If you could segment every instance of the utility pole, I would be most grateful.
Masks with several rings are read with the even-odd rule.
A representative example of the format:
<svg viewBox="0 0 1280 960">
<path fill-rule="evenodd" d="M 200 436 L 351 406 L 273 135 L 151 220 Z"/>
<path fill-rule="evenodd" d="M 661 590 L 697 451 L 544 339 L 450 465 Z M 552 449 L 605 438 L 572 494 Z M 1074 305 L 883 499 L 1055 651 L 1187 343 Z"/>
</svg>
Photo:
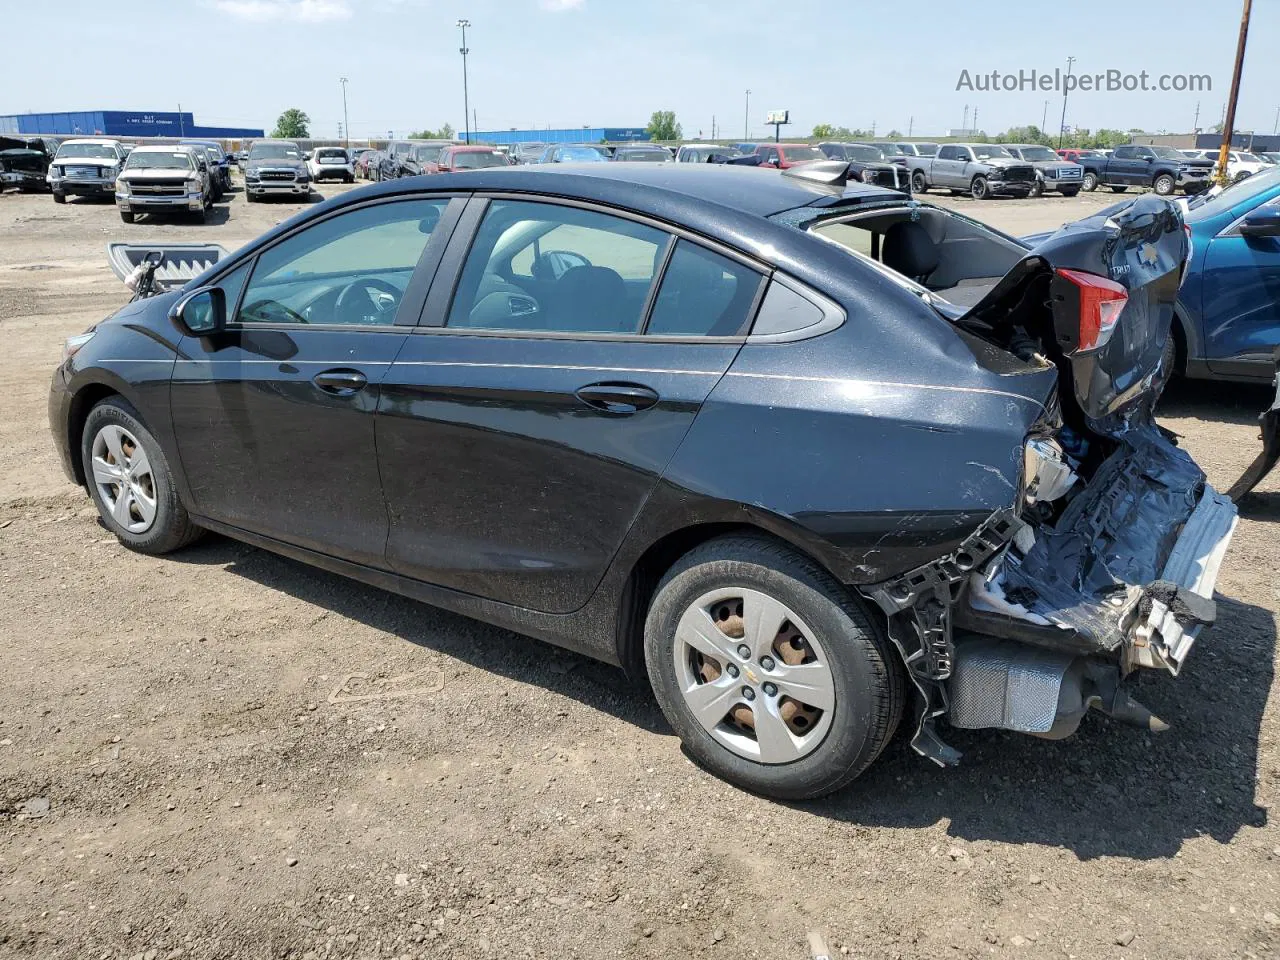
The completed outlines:
<svg viewBox="0 0 1280 960">
<path fill-rule="evenodd" d="M 910 139 L 913 133 L 914 116 L 909 116 L 908 133 L 908 139 Z"/>
<path fill-rule="evenodd" d="M 1218 171 L 1218 182 L 1224 186 L 1229 182 L 1227 170 L 1235 117 L 1251 12 L 1252 0 L 1244 0 L 1231 88 L 1223 123 L 1223 137 L 1219 152 Z"/>
<path fill-rule="evenodd" d="M 968 130 L 969 105 L 965 103 L 964 108 L 961 131 L 965 131 Z"/>
<path fill-rule="evenodd" d="M 746 89 L 745 93 L 746 97 L 746 101 L 744 115 L 744 141 L 749 140 L 749 99 L 752 91 L 750 89 Z"/>
<path fill-rule="evenodd" d="M 1273 125 L 1273 136 L 1280 132 L 1280 108 L 1278 106 L 1275 121 Z"/>
<path fill-rule="evenodd" d="M 716 119 L 715 115 L 712 116 L 711 133 L 711 139 L 714 141 L 716 138 Z"/>
<path fill-rule="evenodd" d="M 464 89 L 464 125 L 466 129 L 465 142 L 470 144 L 471 114 L 469 104 L 468 79 L 467 72 L 467 58 L 469 51 L 466 42 L 466 28 L 472 25 L 468 19 L 457 19 L 457 26 L 462 30 L 462 45 L 460 49 L 463 61 Z"/>
<path fill-rule="evenodd" d="M 1198 124 L 1201 104 L 1199 100 L 1196 103 L 1196 107 L 1193 122 L 1193 132 L 1198 132 L 1199 128 Z"/>
<path fill-rule="evenodd" d="M 978 109 L 976 105 L 975 105 L 972 118 L 973 128 L 976 134 L 978 130 Z"/>
<path fill-rule="evenodd" d="M 1049 100 L 1045 98 L 1042 114 L 1042 122 L 1040 126 L 1040 131 L 1045 132 L 1045 127 L 1047 123 L 1047 112 L 1049 104 Z"/>
<path fill-rule="evenodd" d="M 178 116 L 180 127 L 180 136 L 185 137 L 185 127 L 181 104 L 179 101 L 178 106 Z"/>
<path fill-rule="evenodd" d="M 343 133 L 344 147 L 349 147 L 349 124 L 347 104 L 347 87 L 348 79 L 344 76 L 339 78 L 342 86 L 343 96 L 343 113 L 344 117 L 343 128 Z"/>
<path fill-rule="evenodd" d="M 1069 92 L 1068 85 L 1064 84 L 1063 97 L 1063 107 L 1061 116 L 1058 149 L 1062 149 L 1065 132 L 1065 119 Z M 1070 78 L 1072 66 L 1076 59 L 1070 55 L 1067 59 L 1067 71 L 1066 76 Z"/>
</svg>

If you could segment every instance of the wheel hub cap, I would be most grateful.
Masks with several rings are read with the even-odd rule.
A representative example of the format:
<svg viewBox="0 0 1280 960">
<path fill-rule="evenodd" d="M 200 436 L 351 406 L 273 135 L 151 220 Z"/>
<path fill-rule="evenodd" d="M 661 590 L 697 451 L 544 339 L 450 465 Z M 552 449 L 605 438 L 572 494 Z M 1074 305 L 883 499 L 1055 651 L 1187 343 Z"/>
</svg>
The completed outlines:
<svg viewBox="0 0 1280 960">
<path fill-rule="evenodd" d="M 704 594 L 687 609 L 676 627 L 674 651 L 677 679 L 687 706 L 704 729 L 719 743 L 739 756 L 768 765 L 798 761 L 818 747 L 828 732 L 836 704 L 835 685 L 825 651 L 816 636 L 788 606 L 762 592 L 743 588 L 726 588 Z"/>
<path fill-rule="evenodd" d="M 149 459 L 135 436 L 126 429 L 114 424 L 108 424 L 99 430 L 92 444 L 90 470 L 102 506 L 116 524 L 130 533 L 144 534 L 154 524 L 157 510 L 155 482 Z"/>
</svg>

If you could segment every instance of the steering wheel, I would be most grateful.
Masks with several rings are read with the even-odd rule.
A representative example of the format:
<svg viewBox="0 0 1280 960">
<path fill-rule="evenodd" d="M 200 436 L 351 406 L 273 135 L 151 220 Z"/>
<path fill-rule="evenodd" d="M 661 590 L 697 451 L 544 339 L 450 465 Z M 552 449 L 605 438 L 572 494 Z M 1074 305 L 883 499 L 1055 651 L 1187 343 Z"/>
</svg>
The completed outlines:
<svg viewBox="0 0 1280 960">
<path fill-rule="evenodd" d="M 377 322 L 389 313 L 393 318 L 403 292 L 392 284 L 376 277 L 360 277 L 348 283 L 342 288 L 334 302 L 334 313 L 336 322 L 354 324 Z"/>
<path fill-rule="evenodd" d="M 242 315 L 251 317 L 258 322 L 277 323 L 297 323 L 306 324 L 310 321 L 287 306 L 276 301 L 264 298 L 241 308 Z"/>
<path fill-rule="evenodd" d="M 591 266 L 590 261 L 584 256 L 576 252 L 559 250 L 543 251 L 532 263 L 530 269 L 531 275 L 536 279 L 543 281 L 550 281 L 557 280 L 569 270 L 578 266 Z"/>
</svg>

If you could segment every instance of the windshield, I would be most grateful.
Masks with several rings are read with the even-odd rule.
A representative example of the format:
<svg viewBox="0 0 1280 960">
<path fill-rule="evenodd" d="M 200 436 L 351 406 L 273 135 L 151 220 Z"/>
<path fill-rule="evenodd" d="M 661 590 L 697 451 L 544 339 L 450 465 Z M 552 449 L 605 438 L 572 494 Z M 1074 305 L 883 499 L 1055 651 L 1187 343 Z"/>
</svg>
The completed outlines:
<svg viewBox="0 0 1280 960">
<path fill-rule="evenodd" d="M 443 146 L 419 146 L 414 148 L 413 155 L 413 159 L 419 163 L 433 163 L 438 162 Z"/>
<path fill-rule="evenodd" d="M 564 147 L 559 150 L 558 159 L 562 162 L 597 162 L 605 160 L 602 154 L 593 147 L 584 146 L 582 147 Z"/>
<path fill-rule="evenodd" d="M 939 146 L 937 143 L 927 142 L 919 142 L 914 145 L 919 156 L 924 157 L 931 157 L 936 156 Z"/>
<path fill-rule="evenodd" d="M 525 157 L 537 157 L 542 155 L 546 148 L 546 144 L 526 144 L 518 146 L 517 150 L 520 156 Z"/>
<path fill-rule="evenodd" d="M 917 156 L 919 155 L 914 144 L 908 143 L 899 143 L 895 145 L 904 156 Z"/>
<path fill-rule="evenodd" d="M 879 149 L 871 146 L 858 144 L 852 144 L 844 147 L 846 158 L 850 160 L 867 163 L 868 162 L 879 162 L 883 160 L 883 156 Z"/>
<path fill-rule="evenodd" d="M 1020 149 L 1023 160 L 1034 162 L 1043 161 L 1052 161 L 1060 159 L 1056 154 L 1048 148 L 1043 146 L 1033 146 Z"/>
<path fill-rule="evenodd" d="M 504 156 L 498 151 L 473 151 L 454 153 L 451 163 L 454 169 L 478 169 L 482 168 L 507 166 L 507 162 Z"/>
<path fill-rule="evenodd" d="M 663 150 L 641 149 L 619 149 L 614 156 L 617 161 L 641 162 L 664 162 L 671 157 Z"/>
<path fill-rule="evenodd" d="M 191 159 L 188 153 L 179 151 L 171 152 L 147 152 L 134 151 L 129 156 L 124 165 L 124 169 L 136 169 L 140 168 L 153 169 L 186 170 L 191 169 Z"/>
<path fill-rule="evenodd" d="M 1012 155 L 1004 147 L 993 144 L 975 144 L 972 148 L 976 157 L 981 160 L 996 158 L 1010 158 Z"/>
<path fill-rule="evenodd" d="M 113 147 L 99 144 L 63 144 L 58 150 L 56 159 L 77 158 L 115 160 L 117 155 Z"/>
<path fill-rule="evenodd" d="M 1161 146 L 1150 147 L 1156 157 L 1163 159 L 1180 160 L 1184 159 L 1179 151 L 1171 147 Z"/>
<path fill-rule="evenodd" d="M 300 160 L 301 152 L 295 144 L 265 143 L 259 143 L 252 146 L 249 153 L 249 160 Z"/>
<path fill-rule="evenodd" d="M 1280 184 L 1280 168 L 1266 170 L 1234 183 L 1215 195 L 1210 196 L 1206 193 L 1199 194 L 1188 202 L 1189 220 L 1195 221 L 1215 217 L 1275 187 Z"/>
<path fill-rule="evenodd" d="M 896 144 L 877 142 L 871 145 L 880 150 L 884 157 L 901 156 L 906 155 Z"/>
<path fill-rule="evenodd" d="M 827 159 L 821 150 L 815 146 L 805 145 L 784 145 L 780 151 L 788 162 L 801 162 L 813 160 L 823 160 Z"/>
</svg>

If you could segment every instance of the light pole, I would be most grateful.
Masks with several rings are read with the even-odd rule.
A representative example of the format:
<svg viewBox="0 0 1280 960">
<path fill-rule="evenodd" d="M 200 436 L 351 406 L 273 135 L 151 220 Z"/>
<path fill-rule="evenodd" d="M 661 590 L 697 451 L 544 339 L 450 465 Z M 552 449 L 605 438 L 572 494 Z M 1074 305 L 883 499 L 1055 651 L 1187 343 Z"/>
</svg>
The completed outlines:
<svg viewBox="0 0 1280 960">
<path fill-rule="evenodd" d="M 746 97 L 744 115 L 744 141 L 749 140 L 749 99 L 752 91 L 748 88 L 745 92 Z"/>
<path fill-rule="evenodd" d="M 347 103 L 347 86 L 348 80 L 345 76 L 339 78 L 342 86 L 344 119 L 343 125 L 344 141 L 344 148 L 349 147 L 349 125 Z"/>
<path fill-rule="evenodd" d="M 459 19 L 456 24 L 462 30 L 462 45 L 460 49 L 463 60 L 464 88 L 464 126 L 466 130 L 465 142 L 470 144 L 470 114 L 467 69 L 467 57 L 469 53 L 469 49 L 466 44 L 466 29 L 471 25 L 468 19 Z"/>
<path fill-rule="evenodd" d="M 1069 91 L 1069 83 L 1064 83 L 1064 93 L 1062 114 L 1060 122 L 1060 131 L 1058 149 L 1062 149 L 1065 132 L 1065 118 L 1067 107 L 1067 102 Z M 1071 68 L 1076 59 L 1070 55 L 1067 59 L 1067 78 L 1071 77 Z"/>
</svg>

